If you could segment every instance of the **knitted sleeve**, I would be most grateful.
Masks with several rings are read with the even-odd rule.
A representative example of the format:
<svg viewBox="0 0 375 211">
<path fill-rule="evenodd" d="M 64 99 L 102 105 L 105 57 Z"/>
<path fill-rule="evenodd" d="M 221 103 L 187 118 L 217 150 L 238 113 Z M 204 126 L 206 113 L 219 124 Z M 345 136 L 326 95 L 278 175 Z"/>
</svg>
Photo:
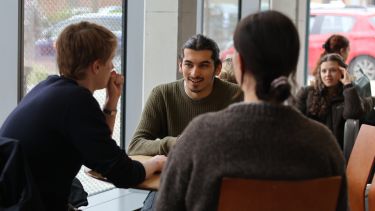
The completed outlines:
<svg viewBox="0 0 375 211">
<path fill-rule="evenodd" d="M 92 97 L 91 93 L 79 92 L 77 91 L 71 95 L 74 100 L 70 100 L 70 103 L 65 112 L 65 120 L 60 124 L 64 125 L 62 132 L 73 147 L 73 148 L 79 152 L 84 165 L 100 173 L 106 177 L 118 187 L 127 188 L 143 181 L 145 177 L 145 171 L 143 165 L 136 161 L 131 160 L 126 154 L 125 151 L 119 148 L 116 143 L 111 137 L 110 129 L 106 123 L 105 118 L 97 101 Z"/>
<path fill-rule="evenodd" d="M 166 155 L 175 143 L 176 141 L 176 137 L 168 136 L 164 136 L 166 128 L 167 114 L 164 104 L 163 97 L 160 89 L 157 87 L 152 90 L 152 91 L 147 101 L 142 114 L 140 122 L 136 130 L 132 140 L 129 145 L 128 154 L 131 155 L 147 155 L 151 156 L 155 155 L 162 154 Z"/>
<path fill-rule="evenodd" d="M 343 118 L 346 119 L 358 119 L 362 117 L 365 113 L 369 111 L 369 107 L 371 110 L 370 102 L 372 105 L 372 101 L 364 100 L 360 97 L 355 87 L 351 86 L 349 87 L 344 87 L 343 96 L 344 94 L 344 105 Z"/>
<path fill-rule="evenodd" d="M 189 186 L 193 163 L 191 155 L 191 145 L 188 144 L 182 135 L 175 148 L 170 152 L 168 156 L 168 160 L 162 172 L 161 179 L 161 185 L 159 190 L 157 199 L 156 204 L 156 210 L 177 210 L 182 211 L 187 210 L 186 200 L 185 199 Z"/>
</svg>

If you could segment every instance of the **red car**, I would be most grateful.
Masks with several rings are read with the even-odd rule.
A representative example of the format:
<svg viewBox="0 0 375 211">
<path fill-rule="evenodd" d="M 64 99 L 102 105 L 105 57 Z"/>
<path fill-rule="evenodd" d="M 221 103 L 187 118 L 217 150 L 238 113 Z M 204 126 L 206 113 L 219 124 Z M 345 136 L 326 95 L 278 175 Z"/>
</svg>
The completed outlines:
<svg viewBox="0 0 375 211">
<path fill-rule="evenodd" d="M 309 26 L 310 32 L 308 54 L 308 68 L 310 74 L 323 50 L 322 45 L 332 34 L 341 34 L 347 37 L 350 42 L 350 52 L 346 62 L 349 64 L 349 71 L 356 76 L 360 67 L 370 80 L 375 80 L 375 10 L 368 8 L 340 8 L 338 9 L 311 9 Z M 222 52 L 220 58 L 224 59 L 228 56 L 232 55 L 234 51 L 233 47 L 230 47 Z"/>
<path fill-rule="evenodd" d="M 375 10 L 371 10 L 370 8 L 344 8 L 340 9 L 328 9 L 312 10 L 310 14 L 310 32 L 308 58 L 308 66 L 310 74 L 320 56 L 323 51 L 322 46 L 331 34 L 341 34 L 348 38 L 350 42 L 350 52 L 346 62 L 349 64 L 349 70 L 352 74 L 357 75 L 357 71 L 360 67 L 370 80 L 375 80 Z"/>
</svg>

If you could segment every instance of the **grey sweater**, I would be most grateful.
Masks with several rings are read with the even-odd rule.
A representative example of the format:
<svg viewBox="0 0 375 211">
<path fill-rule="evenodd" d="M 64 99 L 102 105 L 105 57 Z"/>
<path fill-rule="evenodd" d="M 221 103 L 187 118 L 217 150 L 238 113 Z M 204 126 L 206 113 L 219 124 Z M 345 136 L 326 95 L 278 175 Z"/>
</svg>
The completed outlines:
<svg viewBox="0 0 375 211">
<path fill-rule="evenodd" d="M 170 152 L 166 166 L 162 173 L 161 187 L 157 201 L 157 210 L 216 210 L 217 208 L 221 180 L 223 176 L 231 177 L 275 179 L 306 179 L 339 175 L 343 176 L 343 187 L 339 197 L 340 202 L 337 210 L 345 210 L 346 204 L 346 197 L 345 162 L 340 149 L 331 131 L 321 124 L 305 117 L 292 107 L 266 104 L 259 104 L 237 103 L 222 111 L 202 115 L 194 119 L 183 132 L 174 149 Z"/>
</svg>

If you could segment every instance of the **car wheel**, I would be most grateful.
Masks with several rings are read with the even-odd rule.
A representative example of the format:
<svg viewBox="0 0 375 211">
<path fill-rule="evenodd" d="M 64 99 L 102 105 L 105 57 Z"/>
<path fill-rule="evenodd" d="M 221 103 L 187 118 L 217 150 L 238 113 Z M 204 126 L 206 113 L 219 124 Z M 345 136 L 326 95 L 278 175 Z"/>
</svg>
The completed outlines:
<svg viewBox="0 0 375 211">
<path fill-rule="evenodd" d="M 356 78 L 361 78 L 362 76 L 362 74 L 360 70 L 360 68 L 365 75 L 371 80 L 375 80 L 375 60 L 373 57 L 369 56 L 360 56 L 351 61 L 351 62 L 349 66 L 349 72 Z"/>
</svg>

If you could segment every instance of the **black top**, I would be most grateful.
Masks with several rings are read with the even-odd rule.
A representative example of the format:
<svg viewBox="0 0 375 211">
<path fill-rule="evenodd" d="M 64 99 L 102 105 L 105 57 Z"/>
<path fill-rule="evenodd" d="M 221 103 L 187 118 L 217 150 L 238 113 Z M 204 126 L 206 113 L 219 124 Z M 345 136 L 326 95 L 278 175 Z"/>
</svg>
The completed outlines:
<svg viewBox="0 0 375 211">
<path fill-rule="evenodd" d="M 28 93 L 9 116 L 0 129 L 0 136 L 19 140 L 28 160 L 34 179 L 41 193 L 42 198 L 47 209 L 60 210 L 66 210 L 67 201 L 72 181 L 82 164 L 102 174 L 117 186 L 125 188 L 142 182 L 145 177 L 145 171 L 141 163 L 132 160 L 125 154 L 124 150 L 120 149 L 112 138 L 110 130 L 106 123 L 105 117 L 98 103 L 89 90 L 78 85 L 75 81 L 60 76 L 51 76 L 39 84 Z"/>
<path fill-rule="evenodd" d="M 320 122 L 325 125 L 332 131 L 341 147 L 343 147 L 344 126 L 347 119 L 359 119 L 367 113 L 373 109 L 374 103 L 372 97 L 365 98 L 361 98 L 358 94 L 355 88 L 351 85 L 345 85 L 341 94 L 331 99 L 330 100 L 328 111 L 326 115 L 322 117 L 318 117 L 313 115 L 309 112 L 309 108 L 313 101 L 314 94 L 315 94 L 313 86 L 303 87 L 297 94 L 296 106 L 302 113 L 308 117 Z"/>
</svg>

